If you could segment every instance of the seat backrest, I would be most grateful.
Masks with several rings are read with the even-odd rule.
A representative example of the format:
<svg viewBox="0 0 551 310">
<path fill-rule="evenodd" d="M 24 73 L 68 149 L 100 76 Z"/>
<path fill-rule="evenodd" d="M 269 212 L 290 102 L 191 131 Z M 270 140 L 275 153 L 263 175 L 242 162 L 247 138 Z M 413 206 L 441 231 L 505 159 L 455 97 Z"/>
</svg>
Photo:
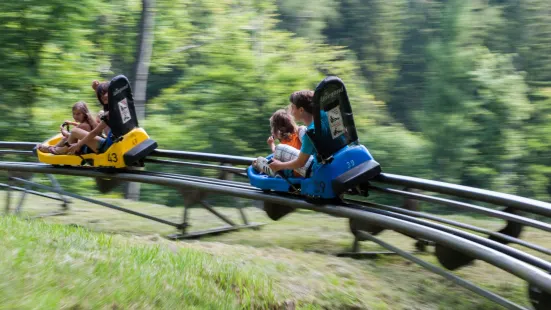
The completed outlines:
<svg viewBox="0 0 551 310">
<path fill-rule="evenodd" d="M 314 132 L 309 132 L 308 135 L 312 138 L 318 154 L 318 161 L 323 162 L 330 158 L 334 154 L 344 147 L 352 143 L 358 143 L 358 138 L 353 117 L 351 106 L 344 83 L 337 76 L 329 76 L 319 83 L 315 90 L 313 101 Z M 322 132 L 322 121 L 328 126 L 324 126 L 331 131 Z"/>
<path fill-rule="evenodd" d="M 116 137 L 121 137 L 133 129 L 139 127 L 134 105 L 133 97 L 130 83 L 124 75 L 118 75 L 111 80 L 108 90 L 109 106 L 109 125 L 112 131 L 112 134 Z"/>
</svg>

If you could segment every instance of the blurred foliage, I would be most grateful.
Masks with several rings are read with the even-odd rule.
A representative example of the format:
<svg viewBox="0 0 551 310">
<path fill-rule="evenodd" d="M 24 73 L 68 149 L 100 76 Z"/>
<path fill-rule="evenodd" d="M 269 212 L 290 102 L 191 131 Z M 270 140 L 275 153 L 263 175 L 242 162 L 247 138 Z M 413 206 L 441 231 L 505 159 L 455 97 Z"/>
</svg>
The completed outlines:
<svg viewBox="0 0 551 310">
<path fill-rule="evenodd" d="M 275 110 L 287 106 L 290 93 L 300 89 L 312 89 L 328 74 L 338 75 L 347 84 L 361 140 L 387 172 L 430 178 L 550 200 L 551 150 L 551 10 L 547 0 L 460 0 L 438 1 L 327 0 L 317 1 L 261 0 L 219 1 L 157 0 L 154 42 L 147 91 L 146 119 L 141 123 L 163 149 L 189 150 L 248 156 L 266 155 L 270 150 L 264 142 L 269 134 L 268 119 Z M 120 73 L 134 79 L 142 2 L 137 0 L 95 1 L 82 0 L 77 4 L 59 0 L 0 2 L 0 133 L 5 141 L 41 141 L 54 134 L 62 121 L 71 118 L 70 108 L 75 101 L 85 100 L 94 112 L 100 110 L 90 86 L 92 79 L 107 80 Z M 176 191 L 147 185 L 142 188 L 143 198 L 174 205 L 181 203 Z M 150 165 L 151 169 L 216 176 L 216 172 Z M 69 181 L 61 178 L 70 189 L 90 188 L 91 180 Z"/>
</svg>

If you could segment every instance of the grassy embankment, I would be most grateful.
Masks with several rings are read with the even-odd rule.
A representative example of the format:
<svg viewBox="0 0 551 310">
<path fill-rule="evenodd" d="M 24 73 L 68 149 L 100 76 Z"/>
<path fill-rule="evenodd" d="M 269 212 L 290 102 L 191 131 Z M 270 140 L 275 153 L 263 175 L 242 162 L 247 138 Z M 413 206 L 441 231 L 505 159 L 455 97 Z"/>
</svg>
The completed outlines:
<svg viewBox="0 0 551 310">
<path fill-rule="evenodd" d="M 396 256 L 364 261 L 336 257 L 329 254 L 345 250 L 350 246 L 351 238 L 344 220 L 310 212 L 298 212 L 277 222 L 271 222 L 261 211 L 251 208 L 246 211 L 252 221 L 269 223 L 259 231 L 247 230 L 196 241 L 174 242 L 164 239 L 162 235 L 174 232 L 172 228 L 131 215 L 74 200 L 71 211 L 66 215 L 27 221 L 12 217 L 0 217 L 0 309 L 98 309 L 160 308 L 211 309 L 321 309 L 502 309 L 488 301 Z M 478 261 L 473 265 L 456 272 L 461 276 L 528 307 L 526 287 L 523 281 L 485 263 Z M 177 209 L 113 199 L 104 200 L 176 221 L 181 219 L 182 209 Z M 57 209 L 56 202 L 29 196 L 24 208 L 25 215 L 33 215 Z M 203 210 L 193 208 L 191 215 L 194 230 L 218 225 L 219 221 Z M 407 249 L 413 249 L 411 239 L 392 232 L 383 232 L 382 239 Z M 449 217 L 496 230 L 503 224 L 498 221 L 456 217 Z M 529 229 L 522 237 L 542 245 L 550 245 L 544 233 Z M 237 210 L 227 209 L 222 212 L 239 221 Z M 377 250 L 378 246 L 366 244 L 362 249 Z M 434 257 L 427 253 L 423 258 L 435 262 Z M 0 202 L 5 197 L 0 191 Z"/>
</svg>

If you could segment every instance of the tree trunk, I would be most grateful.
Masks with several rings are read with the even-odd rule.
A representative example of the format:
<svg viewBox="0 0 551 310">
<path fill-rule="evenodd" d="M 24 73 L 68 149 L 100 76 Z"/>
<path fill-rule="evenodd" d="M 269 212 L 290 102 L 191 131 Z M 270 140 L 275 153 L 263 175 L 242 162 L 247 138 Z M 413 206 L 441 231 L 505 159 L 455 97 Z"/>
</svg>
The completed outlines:
<svg viewBox="0 0 551 310">
<path fill-rule="evenodd" d="M 155 0 L 142 0 L 142 12 L 140 24 L 138 57 L 136 58 L 135 69 L 134 100 L 137 116 L 139 121 L 143 121 L 145 117 L 145 110 L 147 83 L 149 64 L 152 55 L 154 32 L 154 16 Z M 127 184 L 125 191 L 125 198 L 133 200 L 139 200 L 140 192 L 140 184 L 131 182 Z"/>
</svg>

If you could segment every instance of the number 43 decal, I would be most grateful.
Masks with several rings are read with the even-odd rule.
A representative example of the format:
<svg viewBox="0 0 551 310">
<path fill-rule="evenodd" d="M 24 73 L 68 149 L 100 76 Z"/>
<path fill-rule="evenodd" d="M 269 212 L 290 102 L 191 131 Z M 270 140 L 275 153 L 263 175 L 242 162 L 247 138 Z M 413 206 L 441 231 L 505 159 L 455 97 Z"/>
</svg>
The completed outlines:
<svg viewBox="0 0 551 310">
<path fill-rule="evenodd" d="M 118 162 L 118 158 L 116 153 L 109 153 L 108 156 L 108 161 L 111 162 L 116 162 L 114 163 Z"/>
</svg>

